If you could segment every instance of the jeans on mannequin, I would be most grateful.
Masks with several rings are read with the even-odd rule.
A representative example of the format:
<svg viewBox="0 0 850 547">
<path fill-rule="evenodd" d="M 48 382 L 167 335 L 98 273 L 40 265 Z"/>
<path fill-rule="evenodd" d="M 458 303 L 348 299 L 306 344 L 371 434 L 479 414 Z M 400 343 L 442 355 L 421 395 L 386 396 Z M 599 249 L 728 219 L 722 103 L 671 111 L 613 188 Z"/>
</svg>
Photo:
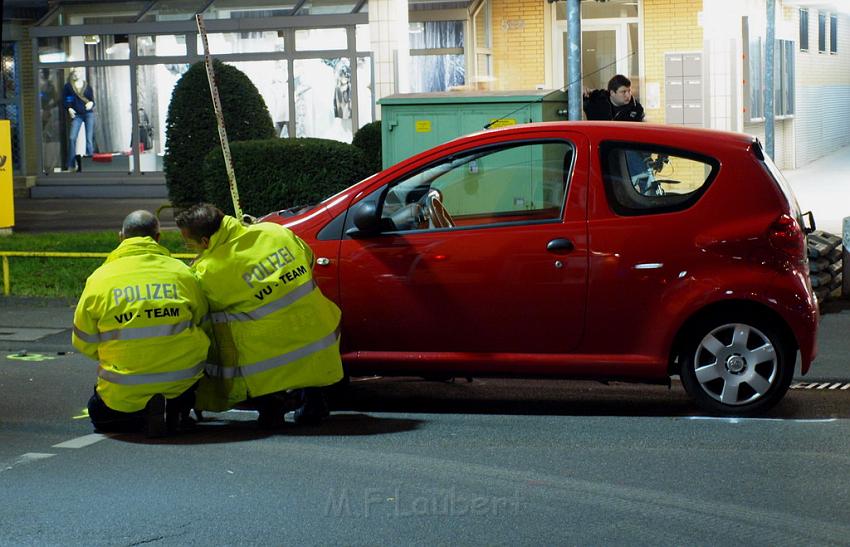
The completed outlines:
<svg viewBox="0 0 850 547">
<path fill-rule="evenodd" d="M 67 165 L 69 169 L 73 169 L 75 162 L 77 137 L 82 124 L 85 124 L 86 152 L 87 156 L 93 156 L 93 136 L 95 115 L 94 112 L 87 112 L 83 114 L 78 114 L 71 120 L 70 135 L 70 145 Z"/>
</svg>

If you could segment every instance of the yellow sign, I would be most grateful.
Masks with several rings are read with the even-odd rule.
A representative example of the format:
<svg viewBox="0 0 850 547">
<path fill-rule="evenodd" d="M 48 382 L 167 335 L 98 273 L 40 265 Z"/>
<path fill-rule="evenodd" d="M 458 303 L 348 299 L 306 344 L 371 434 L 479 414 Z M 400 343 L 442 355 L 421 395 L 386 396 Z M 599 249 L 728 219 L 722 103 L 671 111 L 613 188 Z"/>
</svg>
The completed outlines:
<svg viewBox="0 0 850 547">
<path fill-rule="evenodd" d="M 0 231 L 14 227 L 13 175 L 12 166 L 11 123 L 9 120 L 0 120 Z"/>
<path fill-rule="evenodd" d="M 427 133 L 432 131 L 431 122 L 430 120 L 417 120 L 415 123 L 415 129 L 417 133 Z"/>
<path fill-rule="evenodd" d="M 498 119 L 491 119 L 488 129 L 496 129 L 502 127 L 512 126 L 517 124 L 517 119 L 500 118 Z"/>
</svg>

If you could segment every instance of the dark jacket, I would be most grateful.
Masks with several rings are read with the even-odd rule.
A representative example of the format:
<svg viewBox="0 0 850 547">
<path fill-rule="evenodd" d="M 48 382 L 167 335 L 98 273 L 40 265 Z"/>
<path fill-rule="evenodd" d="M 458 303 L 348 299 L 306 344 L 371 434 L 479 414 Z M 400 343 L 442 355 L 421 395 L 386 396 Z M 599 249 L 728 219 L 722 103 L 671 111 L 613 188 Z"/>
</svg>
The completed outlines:
<svg viewBox="0 0 850 547">
<path fill-rule="evenodd" d="M 643 107 L 633 96 L 630 102 L 622 106 L 618 107 L 611 102 L 609 92 L 604 89 L 599 89 L 591 92 L 588 97 L 583 98 L 583 107 L 587 120 L 618 121 L 643 121 L 645 116 Z"/>
<path fill-rule="evenodd" d="M 86 102 L 93 102 L 94 100 L 93 92 L 90 86 L 86 84 L 82 95 L 87 101 L 83 100 L 75 90 L 71 83 L 66 83 L 64 86 L 63 93 L 64 103 L 66 108 L 72 108 L 76 114 L 84 114 L 88 112 L 85 108 Z"/>
</svg>

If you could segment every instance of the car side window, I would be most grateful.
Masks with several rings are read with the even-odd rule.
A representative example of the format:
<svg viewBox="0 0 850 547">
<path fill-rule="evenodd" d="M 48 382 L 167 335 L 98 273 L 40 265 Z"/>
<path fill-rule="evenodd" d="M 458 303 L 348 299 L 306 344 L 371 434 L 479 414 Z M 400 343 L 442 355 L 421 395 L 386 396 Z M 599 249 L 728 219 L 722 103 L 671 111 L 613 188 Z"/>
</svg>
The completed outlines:
<svg viewBox="0 0 850 547">
<path fill-rule="evenodd" d="M 521 143 L 495 148 L 478 149 L 450 157 L 400 181 L 388 189 L 381 211 L 382 223 L 394 231 L 459 228 L 533 221 L 560 220 L 573 160 L 573 145 L 563 141 Z"/>
<path fill-rule="evenodd" d="M 606 194 L 613 210 L 620 215 L 634 215 L 660 213 L 684 209 L 696 202 L 714 178 L 719 167 L 717 160 L 691 152 L 651 146 L 625 143 L 603 143 L 601 150 L 602 169 Z"/>
</svg>

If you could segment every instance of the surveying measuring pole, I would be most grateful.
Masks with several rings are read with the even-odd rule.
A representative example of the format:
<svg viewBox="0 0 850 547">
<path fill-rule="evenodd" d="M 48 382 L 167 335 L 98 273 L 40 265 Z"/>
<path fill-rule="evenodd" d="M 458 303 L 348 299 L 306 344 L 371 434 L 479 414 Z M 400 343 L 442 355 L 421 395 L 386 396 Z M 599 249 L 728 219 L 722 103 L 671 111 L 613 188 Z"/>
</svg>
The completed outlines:
<svg viewBox="0 0 850 547">
<path fill-rule="evenodd" d="M 234 169 L 224 122 L 221 104 L 216 84 L 212 61 L 209 52 L 208 42 L 202 15 L 196 14 L 196 21 L 199 33 L 202 39 L 204 54 L 204 60 L 220 139 L 228 180 L 230 192 L 233 203 L 236 218 L 243 221 L 243 214 L 239 197 Z"/>
</svg>

